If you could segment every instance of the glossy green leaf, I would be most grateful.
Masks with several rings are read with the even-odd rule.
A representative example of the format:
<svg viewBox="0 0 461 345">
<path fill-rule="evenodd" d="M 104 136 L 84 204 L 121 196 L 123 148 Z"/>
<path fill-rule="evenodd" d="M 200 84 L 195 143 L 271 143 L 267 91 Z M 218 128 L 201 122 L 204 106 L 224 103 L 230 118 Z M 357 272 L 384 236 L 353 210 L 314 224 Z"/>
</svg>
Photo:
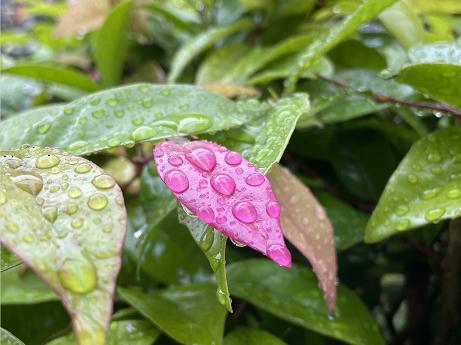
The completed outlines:
<svg viewBox="0 0 461 345">
<path fill-rule="evenodd" d="M 168 83 L 174 83 L 178 78 L 184 69 L 190 62 L 193 58 L 219 41 L 236 32 L 250 28 L 252 26 L 252 22 L 247 19 L 243 19 L 227 26 L 221 27 L 214 27 L 202 33 L 190 40 L 177 51 L 173 59 L 171 69 L 168 78 Z"/>
<path fill-rule="evenodd" d="M 22 266 L 17 268 L 11 269 L 1 274 L 2 283 L 1 294 L 1 305 L 22 304 L 32 304 L 58 300 L 58 296 L 33 272 L 29 270 L 24 270 Z"/>
<path fill-rule="evenodd" d="M 152 345 L 159 336 L 162 333 L 147 320 L 124 320 L 122 321 L 115 321 L 111 323 L 109 332 L 107 345 Z M 73 345 L 77 344 L 74 335 L 71 334 L 66 336 L 58 338 L 46 344 L 48 345 Z"/>
<path fill-rule="evenodd" d="M 81 344 L 88 344 L 91 338 L 104 343 L 106 329 L 109 324 L 112 308 L 112 300 L 115 282 L 121 264 L 120 255 L 126 229 L 126 214 L 122 194 L 115 181 L 94 164 L 86 160 L 55 149 L 30 147 L 15 151 L 0 152 L 0 205 L 0 220 L 1 242 L 39 275 L 61 298 L 69 314 L 73 316 L 74 331 Z"/>
<path fill-rule="evenodd" d="M 128 23 L 132 2 L 129 0 L 120 3 L 113 8 L 107 17 L 103 25 L 99 30 L 96 38 L 94 56 L 97 68 L 100 74 L 102 83 L 104 87 L 115 86 L 120 82 L 123 70 L 124 62 L 128 47 Z"/>
<path fill-rule="evenodd" d="M 461 216 L 461 127 L 452 127 L 444 129 L 440 129 L 418 141 L 412 147 L 390 179 L 371 217 L 366 229 L 365 238 L 366 242 L 376 242 L 397 233 L 430 223 Z"/>
<path fill-rule="evenodd" d="M 21 261 L 15 256 L 7 250 L 2 246 L 0 246 L 0 262 L 1 272 L 2 272 L 9 269 L 19 265 L 21 264 Z"/>
<path fill-rule="evenodd" d="M 364 236 L 365 228 L 368 221 L 368 215 L 354 208 L 347 203 L 325 192 L 315 192 L 316 196 L 326 211 L 329 219 L 330 219 L 333 225 L 336 245 L 337 250 L 344 250 L 362 241 Z"/>
<path fill-rule="evenodd" d="M 239 328 L 226 335 L 224 339 L 224 345 L 281 345 L 287 344 L 279 338 L 263 330 L 251 328 Z"/>
<path fill-rule="evenodd" d="M 444 64 L 461 65 L 461 43 L 455 42 L 437 42 L 432 44 L 418 45 L 413 47 L 409 50 L 408 55 L 411 63 L 416 64 L 424 64 L 426 63 L 431 64 L 435 64 L 439 63 Z"/>
<path fill-rule="evenodd" d="M 155 292 L 144 293 L 134 289 L 120 288 L 117 290 L 122 298 L 138 310 L 158 327 L 168 335 L 177 341 L 182 344 L 190 345 L 194 344 L 201 345 L 215 344 L 218 345 L 222 344 L 222 340 L 226 311 L 218 302 L 215 297 L 215 289 L 212 285 L 206 284 L 190 284 L 186 286 L 172 287 Z"/>
<path fill-rule="evenodd" d="M 364 304 L 360 300 L 352 291 L 339 283 L 337 304 L 334 318 L 328 318 L 327 306 L 314 275 L 307 269 L 294 264 L 290 270 L 280 267 L 267 260 L 253 259 L 234 263 L 228 267 L 228 278 L 232 294 L 246 300 L 260 308 L 281 318 L 308 329 L 342 341 L 349 344 L 360 345 L 384 345 L 384 340 L 378 331 L 378 326 Z"/>
<path fill-rule="evenodd" d="M 23 64 L 19 64 L 2 70 L 3 73 L 12 74 L 36 79 L 44 82 L 48 82 L 60 84 L 68 86 L 89 92 L 93 92 L 99 90 L 100 86 L 88 76 L 78 71 L 64 67 L 39 64 L 25 63 Z"/>
<path fill-rule="evenodd" d="M 219 302 L 226 307 L 228 311 L 232 312 L 232 306 L 226 276 L 226 258 L 225 260 L 227 236 L 219 232 L 206 224 L 199 219 L 189 216 L 183 209 L 178 207 L 178 214 L 180 222 L 188 228 L 193 238 L 208 260 L 211 267 L 214 272 L 217 286 L 216 295 Z"/>
<path fill-rule="evenodd" d="M 0 343 L 3 345 L 24 345 L 24 343 L 12 334 L 6 330 L 2 328 L 0 328 Z"/>
<path fill-rule="evenodd" d="M 327 32 L 316 39 L 305 49 L 298 60 L 298 63 L 294 65 L 290 76 L 287 81 L 287 85 L 286 89 L 289 93 L 294 91 L 300 74 L 305 68 L 309 68 L 311 66 L 322 56 L 343 40 L 349 36 L 362 24 L 370 20 L 386 8 L 396 2 L 396 0 L 367 0 L 362 3 L 355 11 L 348 16 L 340 23 L 334 26 Z"/>
<path fill-rule="evenodd" d="M 24 144 L 58 147 L 79 154 L 91 153 L 118 146 L 131 144 L 148 140 L 152 141 L 173 136 L 180 136 L 220 130 L 241 125 L 258 116 L 257 112 L 239 108 L 237 104 L 225 98 L 208 92 L 200 88 L 185 85 L 169 86 L 138 84 L 113 89 L 86 96 L 61 107 L 40 108 L 15 116 L 0 123 L 0 149 L 15 149 Z"/>
</svg>

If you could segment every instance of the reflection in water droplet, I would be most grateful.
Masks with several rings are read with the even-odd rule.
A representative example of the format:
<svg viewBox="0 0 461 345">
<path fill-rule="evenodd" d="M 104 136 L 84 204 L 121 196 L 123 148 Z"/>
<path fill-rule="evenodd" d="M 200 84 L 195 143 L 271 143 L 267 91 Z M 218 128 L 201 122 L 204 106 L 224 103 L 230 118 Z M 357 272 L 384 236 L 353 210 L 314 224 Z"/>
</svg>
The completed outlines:
<svg viewBox="0 0 461 345">
<path fill-rule="evenodd" d="M 272 202 L 268 202 L 266 206 L 266 211 L 269 216 L 276 219 L 280 217 L 280 206 L 277 202 L 271 201 Z"/>
<path fill-rule="evenodd" d="M 79 165 L 73 170 L 77 173 L 80 174 L 88 173 L 91 169 L 91 168 L 90 164 L 86 163 L 83 163 Z"/>
<path fill-rule="evenodd" d="M 186 154 L 186 158 L 194 165 L 202 170 L 210 172 L 215 168 L 216 164 L 216 158 L 215 154 L 208 149 L 204 148 L 198 148 Z"/>
<path fill-rule="evenodd" d="M 232 207 L 232 212 L 235 217 L 240 221 L 248 224 L 252 223 L 256 220 L 257 216 L 257 213 L 255 207 L 249 202 L 243 201 L 245 202 L 240 202 L 236 204 Z"/>
<path fill-rule="evenodd" d="M 425 215 L 425 218 L 427 221 L 434 222 L 438 221 L 443 215 L 445 213 L 445 209 L 441 208 L 434 208 L 429 210 L 428 210 Z"/>
<path fill-rule="evenodd" d="M 106 196 L 104 194 L 100 193 L 96 193 L 91 196 L 90 197 L 88 200 L 88 206 L 92 209 L 98 211 L 103 209 L 107 206 L 108 202 L 108 200 Z"/>
<path fill-rule="evenodd" d="M 254 173 L 247 176 L 247 178 L 245 180 L 248 185 L 253 186 L 258 186 L 265 182 L 265 177 L 260 173 Z"/>
<path fill-rule="evenodd" d="M 75 187 L 74 186 L 69 188 L 68 194 L 70 198 L 75 198 L 73 199 L 79 198 L 82 194 L 81 188 Z"/>
<path fill-rule="evenodd" d="M 100 189 L 109 189 L 115 186 L 115 182 L 113 178 L 111 176 L 104 174 L 103 174 L 93 178 L 92 183 L 94 186 Z"/>
<path fill-rule="evenodd" d="M 229 175 L 224 174 L 220 174 L 218 175 L 214 175 L 211 179 L 211 185 L 215 191 L 216 190 L 219 193 L 223 195 L 229 196 L 233 194 L 235 190 L 236 187 L 235 182 Z"/>
<path fill-rule="evenodd" d="M 230 165 L 238 165 L 242 162 L 242 158 L 241 155 L 236 152 L 232 151 L 229 151 L 225 156 L 225 162 Z"/>
<path fill-rule="evenodd" d="M 44 155 L 40 157 L 36 160 L 35 166 L 40 169 L 46 169 L 51 168 L 59 164 L 60 162 L 60 158 L 55 155 L 50 154 L 48 155 Z"/>
<path fill-rule="evenodd" d="M 91 263 L 84 259 L 75 259 L 68 258 L 64 262 L 58 271 L 58 276 L 61 283 L 63 287 L 75 293 L 82 294 L 87 293 L 91 291 L 96 287 L 97 277 L 96 272 L 94 267 Z"/>
<path fill-rule="evenodd" d="M 164 182 L 172 191 L 177 193 L 181 193 L 185 191 L 189 188 L 189 182 L 187 176 L 181 171 L 177 169 L 172 169 L 165 174 L 165 178 Z"/>
</svg>

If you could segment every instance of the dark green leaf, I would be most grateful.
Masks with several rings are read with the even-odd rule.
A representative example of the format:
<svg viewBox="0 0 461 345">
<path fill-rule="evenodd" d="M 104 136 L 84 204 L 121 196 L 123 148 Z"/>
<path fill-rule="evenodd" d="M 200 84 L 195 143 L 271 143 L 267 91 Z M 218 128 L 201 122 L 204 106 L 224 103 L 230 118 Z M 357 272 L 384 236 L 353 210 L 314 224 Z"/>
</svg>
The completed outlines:
<svg viewBox="0 0 461 345">
<path fill-rule="evenodd" d="M 427 224 L 449 218 L 461 217 L 461 177 L 460 173 L 461 165 L 461 127 L 451 127 L 444 129 L 440 129 L 417 142 L 412 147 L 390 179 L 367 226 L 365 237 L 366 242 L 376 242 L 394 234 Z"/>
<path fill-rule="evenodd" d="M 2 246 L 0 246 L 0 262 L 1 272 L 2 272 L 11 268 L 17 266 L 21 264 L 21 261 Z"/>
<path fill-rule="evenodd" d="M 222 344 L 222 340 L 226 311 L 217 301 L 215 297 L 215 289 L 212 285 L 204 284 L 190 284 L 186 286 L 172 287 L 156 292 L 144 293 L 134 289 L 119 288 L 118 291 L 122 298 L 137 309 L 163 331 L 178 342 L 188 345 L 197 344 L 197 345 Z"/>
<path fill-rule="evenodd" d="M 313 274 L 305 268 L 295 265 L 290 269 L 282 268 L 267 260 L 254 259 L 235 263 L 228 267 L 228 278 L 232 294 L 240 298 L 246 299 L 258 307 L 295 324 L 350 344 L 361 345 L 367 345 L 384 344 L 384 340 L 379 333 L 378 327 L 366 307 L 353 292 L 339 284 L 337 304 L 334 318 L 329 319 L 326 303 L 323 298 L 322 293 Z"/>
<path fill-rule="evenodd" d="M 285 345 L 286 343 L 279 338 L 263 330 L 250 328 L 238 328 L 238 329 L 228 334 L 224 339 L 224 345 L 280 345 Z"/>
<path fill-rule="evenodd" d="M 0 343 L 3 345 L 24 345 L 24 343 L 12 334 L 6 330 L 2 328 L 0 328 Z"/>
</svg>

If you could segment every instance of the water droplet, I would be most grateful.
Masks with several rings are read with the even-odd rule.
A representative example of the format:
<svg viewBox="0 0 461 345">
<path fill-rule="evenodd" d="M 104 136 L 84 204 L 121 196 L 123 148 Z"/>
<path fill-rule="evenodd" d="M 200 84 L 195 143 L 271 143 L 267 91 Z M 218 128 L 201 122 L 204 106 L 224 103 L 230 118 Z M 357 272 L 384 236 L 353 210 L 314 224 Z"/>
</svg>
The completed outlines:
<svg viewBox="0 0 461 345">
<path fill-rule="evenodd" d="M 44 155 L 36 159 L 35 166 L 40 169 L 46 169 L 51 168 L 59 164 L 60 162 L 60 158 L 55 155 L 49 154 L 48 155 Z"/>
<path fill-rule="evenodd" d="M 223 195 L 229 196 L 233 194 L 235 190 L 236 187 L 235 182 L 231 177 L 225 174 L 220 174 L 218 175 L 214 175 L 211 179 L 211 185 L 215 191 L 216 190 L 219 193 Z"/>
<path fill-rule="evenodd" d="M 282 266 L 288 267 L 291 266 L 291 255 L 287 248 L 281 245 L 277 244 L 272 244 L 267 250 L 267 256 L 275 262 Z"/>
<path fill-rule="evenodd" d="M 436 196 L 439 192 L 439 190 L 438 188 L 434 188 L 434 189 L 425 190 L 422 194 L 422 199 L 426 200 L 431 199 Z"/>
<path fill-rule="evenodd" d="M 57 207 L 52 206 L 52 207 L 45 208 L 42 212 L 44 217 L 50 222 L 53 223 L 57 219 L 58 213 Z"/>
<path fill-rule="evenodd" d="M 245 180 L 248 185 L 253 186 L 258 186 L 264 183 L 265 179 L 264 175 L 263 175 L 260 173 L 254 173 L 247 176 L 247 178 Z"/>
<path fill-rule="evenodd" d="M 94 186 L 100 189 L 109 189 L 115 186 L 115 182 L 113 178 L 111 176 L 104 174 L 103 174 L 93 178 L 92 183 Z"/>
<path fill-rule="evenodd" d="M 110 106 L 112 107 L 117 105 L 118 103 L 118 102 L 115 98 L 111 98 L 107 100 L 106 103 Z"/>
<path fill-rule="evenodd" d="M 33 238 L 32 234 L 27 234 L 25 235 L 24 235 L 22 239 L 23 239 L 24 242 L 28 243 L 32 243 L 34 240 L 34 236 Z"/>
<path fill-rule="evenodd" d="M 70 187 L 68 193 L 69 197 L 74 199 L 79 198 L 82 194 L 82 192 L 80 188 L 76 187 Z"/>
<path fill-rule="evenodd" d="M 214 230 L 207 226 L 201 237 L 199 243 L 200 247 L 203 251 L 207 251 L 211 248 L 214 241 Z"/>
<path fill-rule="evenodd" d="M 241 155 L 236 152 L 232 151 L 231 151 L 226 154 L 224 159 L 227 164 L 232 165 L 238 165 L 242 162 L 242 158 Z"/>
<path fill-rule="evenodd" d="M 245 244 L 238 241 L 234 239 L 230 238 L 231 242 L 237 247 L 244 248 L 242 247 L 246 247 L 246 245 Z"/>
<path fill-rule="evenodd" d="M 79 208 L 78 207 L 76 204 L 70 203 L 72 204 L 69 204 L 66 210 L 66 214 L 67 212 L 70 216 L 71 215 L 77 212 Z"/>
<path fill-rule="evenodd" d="M 455 188 L 448 191 L 447 196 L 450 199 L 455 199 L 461 197 L 461 189 L 457 188 Z"/>
<path fill-rule="evenodd" d="M 75 219 L 74 218 L 71 222 L 71 224 L 72 228 L 77 229 L 81 228 L 83 225 L 83 219 L 79 218 Z"/>
<path fill-rule="evenodd" d="M 113 225 L 111 224 L 107 224 L 109 225 L 105 225 L 102 230 L 103 230 L 104 233 L 108 233 L 112 232 L 113 228 Z"/>
<path fill-rule="evenodd" d="M 16 176 L 12 176 L 11 179 L 15 184 L 17 187 L 26 192 L 30 194 L 35 196 L 39 194 L 43 187 L 43 182 L 42 178 L 38 175 L 33 174 L 29 173 L 25 173 Z"/>
<path fill-rule="evenodd" d="M 154 150 L 154 156 L 157 157 L 162 157 L 164 154 L 164 152 L 161 147 L 157 146 L 156 146 Z"/>
<path fill-rule="evenodd" d="M 241 168 L 236 168 L 235 170 L 236 174 L 240 175 L 241 174 L 243 173 L 243 169 Z"/>
<path fill-rule="evenodd" d="M 428 210 L 425 215 L 425 218 L 427 221 L 434 222 L 438 221 L 443 215 L 445 213 L 445 209 L 441 208 L 431 208 L 433 209 Z"/>
<path fill-rule="evenodd" d="M 207 115 L 199 114 L 186 114 L 183 118 L 179 120 L 178 129 L 179 132 L 182 133 L 192 134 L 202 132 L 210 128 L 212 124 L 211 119 Z"/>
<path fill-rule="evenodd" d="M 223 215 L 218 215 L 216 218 L 216 223 L 219 224 L 223 224 L 227 221 L 227 217 Z"/>
<path fill-rule="evenodd" d="M 418 182 L 418 178 L 417 176 L 413 174 L 409 174 L 407 178 L 408 182 L 412 184 L 416 184 Z"/>
<path fill-rule="evenodd" d="M 442 159 L 442 158 L 439 153 L 435 152 L 434 152 L 427 154 L 427 160 L 431 163 L 437 163 L 441 161 Z"/>
<path fill-rule="evenodd" d="M 138 126 L 142 125 L 144 122 L 144 118 L 142 117 L 137 117 L 133 119 L 132 122 L 133 125 Z"/>
<path fill-rule="evenodd" d="M 172 155 L 168 158 L 168 162 L 172 165 L 175 166 L 179 166 L 183 164 L 183 161 L 181 157 L 177 155 Z"/>
<path fill-rule="evenodd" d="M 398 216 L 402 216 L 406 214 L 409 210 L 408 206 L 404 205 L 399 205 L 397 208 L 396 213 Z"/>
<path fill-rule="evenodd" d="M 169 96 L 170 95 L 170 91 L 168 89 L 164 89 L 161 91 L 161 95 L 165 96 Z"/>
<path fill-rule="evenodd" d="M 153 104 L 153 102 L 152 98 L 145 98 L 142 102 L 143 107 L 148 108 L 152 108 Z"/>
<path fill-rule="evenodd" d="M 14 233 L 18 232 L 19 228 L 16 224 L 12 223 L 6 223 L 6 230 L 10 232 Z"/>
<path fill-rule="evenodd" d="M 216 294 L 218 301 L 221 305 L 226 305 L 226 295 L 222 289 L 218 288 L 216 292 Z"/>
<path fill-rule="evenodd" d="M 97 119 L 101 119 L 102 118 L 106 115 L 106 111 L 104 109 L 100 109 L 92 112 L 92 116 Z"/>
<path fill-rule="evenodd" d="M 73 152 L 79 152 L 84 151 L 84 150 L 88 145 L 89 144 L 85 141 L 77 141 L 71 144 L 67 147 L 67 150 Z"/>
<path fill-rule="evenodd" d="M 233 215 L 240 221 L 248 224 L 252 223 L 256 220 L 257 216 L 257 213 L 255 207 L 249 202 L 243 201 L 245 202 L 240 202 L 234 205 L 232 208 Z"/>
<path fill-rule="evenodd" d="M 91 165 L 87 163 L 83 163 L 79 165 L 73 170 L 77 173 L 80 174 L 88 173 L 91 169 Z"/>
<path fill-rule="evenodd" d="M 199 186 L 200 188 L 204 188 L 208 186 L 208 181 L 205 179 L 201 179 L 199 182 Z M 219 200 L 218 201 L 219 203 Z"/>
<path fill-rule="evenodd" d="M 210 207 L 206 206 L 201 206 L 198 210 L 198 216 L 203 222 L 208 223 L 212 223 L 214 220 L 214 213 L 212 209 Z"/>
<path fill-rule="evenodd" d="M 124 117 L 125 113 L 124 110 L 116 110 L 118 111 L 114 111 L 116 112 L 114 113 L 116 117 L 120 118 Z"/>
<path fill-rule="evenodd" d="M 151 138 L 156 135 L 155 129 L 149 126 L 141 126 L 133 131 L 131 135 L 132 135 L 133 140 L 137 141 L 141 141 L 146 140 Z"/>
<path fill-rule="evenodd" d="M 51 124 L 49 123 L 45 123 L 47 124 L 43 124 L 37 127 L 37 131 L 39 134 L 43 134 L 47 133 L 51 126 Z"/>
<path fill-rule="evenodd" d="M 165 178 L 164 181 L 167 186 L 174 192 L 179 193 L 181 193 L 185 191 L 189 188 L 189 182 L 187 176 L 181 171 L 177 169 L 172 169 L 165 174 Z"/>
<path fill-rule="evenodd" d="M 108 202 L 108 201 L 107 197 L 103 194 L 99 193 L 97 193 L 90 196 L 90 198 L 88 200 L 88 206 L 92 209 L 98 211 L 103 209 L 107 206 Z"/>
<path fill-rule="evenodd" d="M 276 219 L 280 217 L 280 206 L 277 202 L 271 201 L 272 202 L 268 202 L 266 206 L 266 211 L 269 216 Z"/>
<path fill-rule="evenodd" d="M 71 107 L 72 108 L 68 108 L 64 109 L 64 114 L 67 115 L 72 115 L 75 111 L 75 109 Z"/>
<path fill-rule="evenodd" d="M 216 158 L 215 154 L 208 149 L 204 148 L 197 148 L 192 151 L 187 153 L 186 156 L 187 160 L 188 160 L 197 167 L 205 171 L 211 172 L 215 168 L 216 164 Z"/>
<path fill-rule="evenodd" d="M 7 199 L 6 193 L 2 191 L 0 191 L 0 205 L 2 205 L 6 203 Z"/>
<path fill-rule="evenodd" d="M 408 229 L 411 224 L 409 220 L 407 219 L 401 219 L 403 220 L 399 220 L 396 226 L 396 230 L 399 231 L 404 231 Z"/>
<path fill-rule="evenodd" d="M 82 294 L 87 293 L 91 291 L 96 287 L 97 279 L 96 272 L 94 267 L 91 263 L 86 260 L 82 259 L 73 259 L 67 258 L 64 262 L 58 271 L 58 276 L 61 283 L 63 287 L 75 293 Z"/>
</svg>

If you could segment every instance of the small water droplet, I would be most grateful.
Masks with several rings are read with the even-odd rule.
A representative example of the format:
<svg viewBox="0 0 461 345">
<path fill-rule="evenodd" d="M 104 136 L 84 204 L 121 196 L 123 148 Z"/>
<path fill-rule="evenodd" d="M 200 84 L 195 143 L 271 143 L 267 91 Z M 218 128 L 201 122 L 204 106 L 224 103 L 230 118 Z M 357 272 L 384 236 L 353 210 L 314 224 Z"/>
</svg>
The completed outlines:
<svg viewBox="0 0 461 345">
<path fill-rule="evenodd" d="M 104 117 L 106 115 L 106 111 L 103 109 L 99 109 L 97 110 L 92 112 L 92 116 L 96 119 L 100 119 Z"/>
<path fill-rule="evenodd" d="M 58 276 L 60 281 L 64 288 L 78 294 L 84 294 L 89 292 L 93 290 L 96 286 L 97 280 L 96 271 L 94 267 L 91 263 L 84 259 L 75 259 L 69 258 L 64 261 L 62 265 L 58 271 Z"/>
<path fill-rule="evenodd" d="M 291 255 L 287 248 L 279 244 L 272 244 L 267 250 L 267 256 L 272 260 L 282 266 L 288 267 L 291 266 Z"/>
<path fill-rule="evenodd" d="M 397 208 L 396 213 L 398 216 L 402 216 L 408 213 L 409 209 L 408 206 L 404 205 L 399 205 Z"/>
<path fill-rule="evenodd" d="M 232 151 L 231 151 L 226 154 L 224 159 L 227 164 L 235 166 L 235 165 L 239 165 L 242 161 L 242 159 L 241 155 L 236 152 Z"/>
<path fill-rule="evenodd" d="M 240 175 L 241 174 L 243 173 L 243 169 L 239 167 L 235 169 L 236 174 Z"/>
<path fill-rule="evenodd" d="M 124 117 L 125 113 L 124 110 L 118 110 L 114 112 L 114 113 L 116 117 L 120 118 Z"/>
<path fill-rule="evenodd" d="M 265 179 L 264 175 L 263 175 L 260 173 L 254 173 L 247 176 L 245 180 L 248 185 L 253 186 L 258 186 L 264 183 Z"/>
<path fill-rule="evenodd" d="M 72 228 L 77 229 L 81 228 L 83 225 L 83 219 L 79 218 L 75 219 L 74 218 L 71 222 L 71 224 Z"/>
<path fill-rule="evenodd" d="M 79 174 L 83 174 L 88 173 L 91 169 L 91 165 L 87 163 L 81 163 L 83 164 L 79 164 L 74 170 L 75 172 Z"/>
<path fill-rule="evenodd" d="M 438 221 L 443 215 L 445 213 L 445 209 L 441 208 L 432 208 L 425 213 L 425 218 L 427 221 L 434 222 Z"/>
<path fill-rule="evenodd" d="M 177 155 L 172 155 L 168 158 L 168 162 L 172 165 L 175 166 L 179 166 L 183 164 L 183 161 L 181 157 Z"/>
<path fill-rule="evenodd" d="M 37 127 L 37 131 L 39 134 L 43 134 L 47 133 L 51 126 L 51 124 L 50 123 L 47 123 L 43 124 Z"/>
<path fill-rule="evenodd" d="M 435 152 L 432 152 L 427 155 L 427 160 L 431 163 L 437 163 L 441 161 L 442 159 L 442 158 L 439 153 Z"/>
<path fill-rule="evenodd" d="M 165 174 L 165 177 L 164 181 L 167 186 L 174 192 L 179 193 L 181 193 L 185 191 L 189 188 L 189 181 L 186 175 L 181 171 L 177 169 L 172 169 Z"/>
<path fill-rule="evenodd" d="M 211 248 L 214 241 L 214 231 L 212 228 L 208 227 L 207 226 L 201 237 L 199 243 L 200 248 L 204 251 L 207 251 Z"/>
<path fill-rule="evenodd" d="M 108 202 L 108 200 L 106 196 L 104 194 L 100 193 L 96 193 L 91 196 L 90 197 L 88 200 L 88 206 L 92 209 L 98 211 L 102 210 L 103 209 L 107 206 Z"/>
<path fill-rule="evenodd" d="M 212 186 L 214 190 L 223 195 L 229 196 L 233 194 L 235 190 L 236 187 L 235 182 L 229 175 L 223 174 L 217 174 L 219 175 L 214 175 L 211 179 L 211 186 Z"/>
<path fill-rule="evenodd" d="M 51 206 L 53 207 L 48 207 L 44 209 L 43 210 L 42 212 L 44 217 L 50 222 L 53 223 L 57 219 L 58 213 L 57 207 Z"/>
<path fill-rule="evenodd" d="M 221 305 L 226 305 L 226 295 L 222 289 L 220 288 L 218 288 L 216 292 L 216 294 L 218 301 Z"/>
<path fill-rule="evenodd" d="M 269 216 L 276 219 L 280 217 L 280 206 L 277 202 L 271 201 L 267 203 L 266 207 L 266 211 Z"/>
<path fill-rule="evenodd" d="M 206 188 L 208 185 L 208 181 L 205 179 L 201 179 L 199 182 L 199 187 L 202 188 Z M 219 203 L 219 200 L 218 201 Z"/>
<path fill-rule="evenodd" d="M 407 178 L 408 182 L 412 184 L 416 184 L 418 182 L 418 178 L 417 176 L 413 174 L 409 174 Z"/>
<path fill-rule="evenodd" d="M 461 197 L 461 189 L 457 188 L 456 188 L 449 190 L 447 193 L 447 197 L 450 199 L 455 199 Z"/>
<path fill-rule="evenodd" d="M 204 171 L 211 172 L 215 168 L 216 164 L 216 157 L 213 152 L 206 148 L 197 148 L 190 152 L 186 153 L 186 158 L 194 165 Z"/>
<path fill-rule="evenodd" d="M 396 230 L 399 231 L 404 231 L 408 229 L 411 224 L 409 220 L 407 219 L 401 219 L 403 220 L 399 220 L 396 226 Z"/>
<path fill-rule="evenodd" d="M 69 108 L 64 109 L 64 114 L 67 115 L 72 115 L 75 111 L 75 109 L 71 107 Z"/>
<path fill-rule="evenodd" d="M 19 228 L 16 224 L 12 223 L 6 223 L 6 230 L 10 232 L 14 233 L 18 232 Z"/>
<path fill-rule="evenodd" d="M 216 218 L 216 223 L 219 224 L 223 224 L 227 221 L 227 217 L 223 215 L 218 215 Z"/>
<path fill-rule="evenodd" d="M 76 187 L 72 186 L 74 187 L 70 187 L 68 193 L 69 197 L 74 199 L 79 198 L 82 194 L 82 192 L 80 188 Z"/>
<path fill-rule="evenodd" d="M 118 102 L 115 98 L 111 98 L 106 101 L 106 102 L 109 106 L 113 107 L 117 105 L 118 103 Z"/>
<path fill-rule="evenodd" d="M 71 215 L 77 212 L 79 208 L 78 207 L 76 204 L 70 203 L 72 204 L 69 204 L 66 210 L 66 214 L 67 212 L 70 216 Z"/>
<path fill-rule="evenodd" d="M 240 221 L 248 224 L 253 223 L 255 220 L 256 222 L 257 214 L 255 207 L 249 202 L 243 201 L 245 202 L 240 202 L 236 204 L 232 207 L 232 212 L 235 217 Z"/>
<path fill-rule="evenodd" d="M 142 117 L 137 117 L 133 119 L 132 122 L 133 125 L 138 126 L 142 125 L 144 122 L 144 118 Z"/>
<path fill-rule="evenodd" d="M 426 200 L 434 198 L 439 192 L 439 189 L 437 188 L 432 188 L 434 189 L 425 190 L 422 194 L 422 199 Z"/>
<path fill-rule="evenodd" d="M 111 176 L 104 174 L 100 175 L 99 175 L 93 178 L 92 183 L 94 186 L 100 189 L 109 189 L 114 187 L 115 186 L 115 182 L 113 178 Z"/>
<path fill-rule="evenodd" d="M 105 225 L 102 230 L 103 230 L 104 233 L 108 233 L 112 232 L 113 228 L 113 225 L 111 224 L 107 224 L 109 225 Z"/>
<path fill-rule="evenodd" d="M 35 166 L 40 169 L 48 169 L 58 165 L 60 162 L 60 158 L 55 155 L 49 154 L 48 155 L 44 155 L 36 159 Z"/>
<path fill-rule="evenodd" d="M 27 234 L 22 237 L 22 238 L 24 242 L 28 243 L 32 243 L 34 242 L 34 238 L 32 234 Z"/>
</svg>

